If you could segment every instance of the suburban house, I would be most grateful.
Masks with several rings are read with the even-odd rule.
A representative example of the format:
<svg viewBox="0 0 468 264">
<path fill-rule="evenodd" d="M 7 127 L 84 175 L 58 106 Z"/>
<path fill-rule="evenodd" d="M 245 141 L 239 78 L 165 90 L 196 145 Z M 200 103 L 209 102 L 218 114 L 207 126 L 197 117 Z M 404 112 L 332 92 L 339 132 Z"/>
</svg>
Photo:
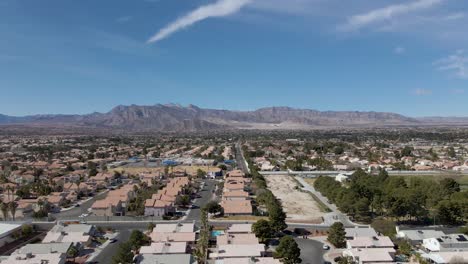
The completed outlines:
<svg viewBox="0 0 468 264">
<path fill-rule="evenodd" d="M 468 236 L 461 234 L 452 234 L 448 235 L 444 235 L 439 237 L 427 238 L 423 240 L 423 247 L 427 250 L 432 252 L 447 251 L 468 251 Z"/>
<path fill-rule="evenodd" d="M 190 184 L 190 181 L 188 177 L 180 177 L 176 178 L 172 178 L 167 184 L 166 187 L 160 190 L 155 194 L 153 194 L 152 198 L 145 201 L 145 216 L 162 216 L 171 213 L 175 212 L 176 201 L 177 197 L 182 193 L 184 188 Z"/>
<path fill-rule="evenodd" d="M 136 263 L 139 264 L 145 264 L 166 263 L 188 264 L 193 264 L 197 263 L 193 256 L 189 254 L 160 254 L 156 255 L 152 254 L 140 254 L 140 255 L 136 257 Z"/>
<path fill-rule="evenodd" d="M 233 215 L 251 215 L 253 211 L 252 205 L 250 200 L 249 195 L 245 190 L 246 184 L 250 182 L 250 179 L 244 178 L 244 173 L 239 170 L 235 170 L 228 173 L 228 175 L 225 179 L 223 193 L 222 198 L 220 204 L 224 210 L 224 214 L 228 216 Z"/>
<path fill-rule="evenodd" d="M 156 243 L 161 242 L 185 242 L 189 245 L 193 245 L 196 240 L 195 225 L 192 223 L 181 223 L 177 224 L 157 224 L 150 235 L 151 240 Z"/>
<path fill-rule="evenodd" d="M 394 249 L 394 245 L 390 238 L 386 236 L 378 236 L 377 232 L 371 227 L 360 228 L 359 226 L 354 228 L 346 228 L 346 241 L 347 249 L 342 252 L 343 256 L 351 257 L 355 262 L 360 264 L 373 263 L 390 263 L 394 262 L 396 250 Z"/>
<path fill-rule="evenodd" d="M 271 258 L 265 258 L 266 248 L 264 244 L 260 244 L 258 238 L 252 233 L 250 224 L 240 224 L 238 225 L 233 225 L 228 228 L 224 234 L 217 236 L 217 244 L 215 252 L 210 253 L 209 257 L 217 263 L 257 263 L 257 259 L 259 263 L 280 263 L 280 262 Z M 249 260 L 255 260 L 255 262 L 245 262 Z"/>
</svg>

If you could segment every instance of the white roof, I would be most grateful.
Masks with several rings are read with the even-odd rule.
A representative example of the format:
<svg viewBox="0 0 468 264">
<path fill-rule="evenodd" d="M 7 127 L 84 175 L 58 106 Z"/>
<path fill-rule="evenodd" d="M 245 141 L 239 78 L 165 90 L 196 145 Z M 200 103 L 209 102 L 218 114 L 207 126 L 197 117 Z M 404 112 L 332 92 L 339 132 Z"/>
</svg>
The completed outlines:
<svg viewBox="0 0 468 264">
<path fill-rule="evenodd" d="M 13 253 L 16 254 L 25 254 L 29 253 L 36 254 L 60 253 L 67 253 L 67 252 L 72 245 L 71 241 L 66 243 L 48 243 L 32 244 L 28 244 L 19 249 L 18 249 Z"/>
<path fill-rule="evenodd" d="M 421 241 L 425 239 L 432 238 L 438 238 L 445 235 L 445 233 L 441 231 L 433 230 L 427 229 L 429 230 L 401 230 L 398 232 L 398 236 L 407 238 L 408 239 L 414 241 Z"/>
<path fill-rule="evenodd" d="M 162 264 L 170 264 L 174 263 L 181 264 L 190 264 L 195 263 L 194 259 L 193 258 L 190 254 L 178 254 L 160 255 L 146 254 L 142 254 L 137 257 L 136 263 L 139 264 L 153 264 L 157 263 Z"/>
<path fill-rule="evenodd" d="M 216 260 L 214 264 L 253 264 L 251 263 L 260 264 L 280 264 L 281 262 L 277 259 L 276 259 L 269 257 L 259 257 L 261 258 L 256 258 L 253 262 L 251 258 L 228 258 L 220 260 Z"/>
<path fill-rule="evenodd" d="M 234 224 L 230 226 L 227 231 L 229 233 L 251 233 L 252 231 L 252 224 Z"/>
<path fill-rule="evenodd" d="M 153 243 L 149 246 L 142 246 L 140 249 L 140 254 L 173 254 L 177 253 L 181 254 L 186 253 L 187 247 L 187 243 L 185 242 L 167 242 L 165 243 Z"/>
<path fill-rule="evenodd" d="M 380 248 L 389 247 L 393 249 L 394 245 L 390 238 L 386 236 L 379 236 L 377 237 L 355 237 L 355 238 L 351 240 L 347 240 L 348 245 L 353 248 L 364 248 L 369 247 L 367 248 L 375 247 Z"/>
<path fill-rule="evenodd" d="M 66 257 L 66 255 L 62 253 L 56 253 L 52 254 L 39 254 L 29 258 L 25 255 L 11 255 L 8 259 L 1 262 L 1 264 L 38 264 L 45 263 L 42 261 L 47 261 L 48 264 L 61 264 L 65 263 Z"/>
<path fill-rule="evenodd" d="M 434 262 L 438 264 L 441 263 L 449 263 L 453 260 L 459 258 L 461 258 L 468 263 L 468 251 L 462 251 L 460 252 L 437 252 L 426 254 L 422 254 L 422 258 L 430 259 Z"/>
<path fill-rule="evenodd" d="M 376 237 L 377 235 L 376 231 L 372 228 L 368 227 L 363 228 L 357 227 L 353 227 L 355 228 L 345 228 L 346 233 L 346 237 Z"/>
<path fill-rule="evenodd" d="M 227 244 L 229 245 L 222 245 L 218 246 L 218 250 L 217 254 L 210 254 L 214 257 L 220 258 L 239 257 L 261 257 L 263 251 L 264 253 L 265 249 L 265 244 L 237 245 Z"/>
<path fill-rule="evenodd" d="M 1 237 L 5 236 L 9 234 L 13 231 L 21 227 L 21 225 L 17 224 L 7 224 L 1 223 L 0 226 L 0 237 Z"/>
<path fill-rule="evenodd" d="M 351 255 L 359 259 L 360 262 L 393 262 L 393 258 L 391 254 L 389 253 L 395 253 L 395 250 L 392 248 L 362 248 L 358 249 L 355 249 L 347 250 L 346 253 Z"/>
<path fill-rule="evenodd" d="M 194 232 L 195 228 L 194 223 L 180 223 L 178 224 L 157 224 L 153 230 L 153 232 L 158 233 L 172 233 L 170 232 L 185 233 Z"/>
</svg>

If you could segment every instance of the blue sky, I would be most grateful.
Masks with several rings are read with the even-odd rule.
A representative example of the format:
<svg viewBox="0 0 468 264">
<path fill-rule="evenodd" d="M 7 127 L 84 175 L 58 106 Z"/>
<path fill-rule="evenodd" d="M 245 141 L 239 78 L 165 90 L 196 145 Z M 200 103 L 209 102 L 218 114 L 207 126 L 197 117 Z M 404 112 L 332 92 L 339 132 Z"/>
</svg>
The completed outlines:
<svg viewBox="0 0 468 264">
<path fill-rule="evenodd" d="M 286 106 L 324 110 L 388 111 L 413 116 L 468 116 L 466 102 L 468 98 L 468 3 L 463 0 L 287 0 L 40 0 L 0 0 L 0 113 L 11 115 L 106 112 L 116 105 L 169 103 L 192 104 L 208 108 L 247 110 L 268 106 Z"/>
</svg>

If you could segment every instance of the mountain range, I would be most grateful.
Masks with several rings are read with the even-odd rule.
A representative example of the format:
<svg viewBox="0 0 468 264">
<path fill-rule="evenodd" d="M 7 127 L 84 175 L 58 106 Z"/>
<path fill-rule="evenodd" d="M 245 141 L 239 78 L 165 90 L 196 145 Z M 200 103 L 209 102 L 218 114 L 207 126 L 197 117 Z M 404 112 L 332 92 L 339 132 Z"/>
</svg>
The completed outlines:
<svg viewBox="0 0 468 264">
<path fill-rule="evenodd" d="M 287 107 L 273 107 L 263 108 L 252 111 L 239 111 L 208 109 L 200 108 L 193 105 L 183 106 L 175 104 L 158 104 L 150 106 L 142 106 L 134 105 L 126 106 L 120 105 L 105 113 L 95 113 L 83 115 L 35 115 L 19 117 L 0 115 L 0 126 L 22 125 L 29 126 L 33 125 L 50 126 L 74 126 L 107 129 L 143 130 L 166 131 L 200 131 L 230 129 L 306 129 L 335 127 L 371 127 L 394 126 L 418 126 L 442 124 L 455 125 L 468 125 L 468 118 L 448 117 L 437 117 L 413 118 L 394 113 L 378 112 L 334 111 L 320 111 L 308 109 L 299 109 Z"/>
</svg>

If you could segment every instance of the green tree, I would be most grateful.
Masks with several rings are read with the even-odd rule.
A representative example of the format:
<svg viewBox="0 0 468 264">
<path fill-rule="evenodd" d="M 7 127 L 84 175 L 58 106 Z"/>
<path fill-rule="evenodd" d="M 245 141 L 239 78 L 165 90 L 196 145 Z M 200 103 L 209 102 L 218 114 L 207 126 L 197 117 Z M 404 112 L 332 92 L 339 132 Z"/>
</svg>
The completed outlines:
<svg viewBox="0 0 468 264">
<path fill-rule="evenodd" d="M 408 146 L 406 146 L 402 149 L 401 154 L 401 156 L 406 157 L 408 157 L 412 155 L 413 148 Z"/>
<path fill-rule="evenodd" d="M 252 225 L 252 232 L 263 242 L 272 237 L 273 237 L 274 234 L 269 222 L 267 220 L 261 219 Z"/>
<path fill-rule="evenodd" d="M 88 172 L 89 176 L 96 176 L 98 172 L 97 169 L 97 165 L 93 162 L 88 162 Z"/>
<path fill-rule="evenodd" d="M 330 228 L 328 236 L 328 241 L 333 245 L 338 248 L 344 248 L 346 245 L 346 237 L 345 239 L 346 233 L 343 224 L 340 222 L 335 222 Z"/>
<path fill-rule="evenodd" d="M 34 231 L 32 226 L 27 224 L 26 224 L 22 226 L 21 233 L 23 237 L 29 237 L 33 232 Z"/>
<path fill-rule="evenodd" d="M 300 263 L 303 261 L 300 257 L 301 251 L 296 242 L 291 236 L 285 236 L 280 239 L 280 242 L 277 248 L 276 247 L 275 257 L 281 259 L 283 263 L 288 264 L 293 264 Z"/>
<path fill-rule="evenodd" d="M 447 155 L 451 158 L 455 158 L 456 157 L 456 153 L 454 148 L 453 147 L 449 147 L 447 151 Z"/>
<path fill-rule="evenodd" d="M 132 251 L 132 247 L 130 242 L 126 242 L 121 244 L 120 244 L 118 249 L 114 256 L 113 255 L 112 262 L 114 264 L 129 264 L 133 263 L 134 254 Z"/>
<path fill-rule="evenodd" d="M 138 249 L 142 246 L 148 244 L 149 240 L 148 238 L 142 231 L 138 230 L 133 230 L 131 234 L 128 242 L 129 242 L 133 250 L 137 250 Z"/>
<path fill-rule="evenodd" d="M 411 255 L 412 248 L 410 244 L 405 240 L 403 240 L 398 242 L 397 243 L 398 247 L 398 251 L 399 253 L 404 255 L 409 256 Z"/>
<path fill-rule="evenodd" d="M 460 184 L 453 179 L 451 178 L 445 178 L 440 181 L 440 183 L 441 187 L 444 194 L 448 196 L 456 192 L 459 192 L 460 190 Z"/>
<path fill-rule="evenodd" d="M 437 218 L 441 224 L 452 225 L 456 225 L 460 223 L 462 221 L 463 217 L 463 210 L 459 204 L 453 201 L 449 200 L 444 200 L 440 201 L 437 207 Z"/>
<path fill-rule="evenodd" d="M 188 206 L 190 203 L 190 197 L 187 195 L 178 195 L 176 199 L 175 204 L 179 206 L 184 207 Z"/>
<path fill-rule="evenodd" d="M 198 178 L 204 178 L 206 177 L 206 173 L 205 171 L 201 169 L 197 169 L 197 173 L 196 174 Z"/>
<path fill-rule="evenodd" d="M 72 262 L 75 262 L 75 258 L 78 256 L 79 252 L 79 251 L 75 246 L 71 246 L 67 252 L 67 255 L 72 258 L 73 258 L 74 261 Z"/>
<path fill-rule="evenodd" d="M 213 214 L 223 213 L 223 207 L 218 203 L 214 201 L 210 201 L 210 202 L 206 204 L 204 208 L 208 213 Z"/>
<path fill-rule="evenodd" d="M 287 228 L 287 225 L 285 221 L 286 217 L 286 215 L 283 210 L 280 204 L 276 200 L 276 205 L 272 206 L 271 205 L 268 212 L 269 214 L 269 219 L 271 227 L 272 228 L 274 232 L 279 232 Z"/>
<path fill-rule="evenodd" d="M 149 232 L 152 232 L 155 227 L 155 224 L 153 223 L 149 223 L 147 228 Z"/>
</svg>

